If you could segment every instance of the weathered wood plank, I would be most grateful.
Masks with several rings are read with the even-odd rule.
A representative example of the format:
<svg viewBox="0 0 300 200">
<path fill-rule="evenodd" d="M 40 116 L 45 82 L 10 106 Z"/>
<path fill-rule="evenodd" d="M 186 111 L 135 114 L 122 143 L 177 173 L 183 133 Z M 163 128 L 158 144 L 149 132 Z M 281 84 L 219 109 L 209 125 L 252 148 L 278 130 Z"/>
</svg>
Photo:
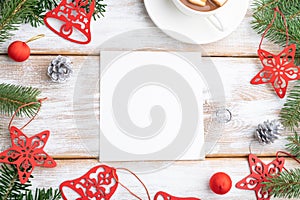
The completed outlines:
<svg viewBox="0 0 300 200">
<path fill-rule="evenodd" d="M 90 57 L 76 56 L 71 57 L 74 64 L 74 73 L 73 77 L 69 82 L 61 84 L 54 83 L 50 81 L 46 74 L 48 63 L 56 56 L 32 56 L 29 61 L 22 63 L 11 62 L 6 56 L 0 56 L 0 78 L 1 82 L 20 84 L 39 88 L 42 92 L 41 97 L 49 97 L 48 101 L 45 102 L 37 119 L 25 129 L 26 133 L 33 134 L 46 129 L 50 130 L 52 134 L 46 148 L 49 153 L 55 157 L 89 157 L 98 155 L 96 146 L 98 139 L 97 132 L 93 131 L 98 129 L 98 125 L 91 121 L 91 113 L 93 119 L 98 119 L 99 115 L 99 87 L 98 83 L 99 75 L 99 57 L 94 56 Z M 217 58 L 213 57 L 212 59 L 215 64 L 223 82 L 226 98 L 226 106 L 231 111 L 233 116 L 232 121 L 224 125 L 224 129 L 215 130 L 214 134 L 218 134 L 221 130 L 221 137 L 209 156 L 241 156 L 249 153 L 248 147 L 253 139 L 253 134 L 258 124 L 268 119 L 276 119 L 284 101 L 277 98 L 270 85 L 254 86 L 249 83 L 250 79 L 257 73 L 260 67 L 258 59 L 252 58 Z M 285 142 L 283 139 L 276 142 L 272 145 L 265 146 L 261 153 L 264 155 L 273 155 L 279 149 L 283 148 Z M 10 145 L 6 127 L 9 119 L 4 119 L 2 123 L 4 130 L 0 137 L 1 149 Z M 83 96 L 83 102 L 74 101 L 78 90 L 85 91 L 92 89 L 93 95 Z M 208 123 L 214 113 L 211 108 L 206 106 L 205 109 L 205 128 L 211 130 Z M 86 130 L 81 128 L 78 132 L 77 121 L 84 122 L 91 124 Z M 91 152 L 87 152 L 86 147 L 87 143 L 95 145 L 95 149 Z M 78 76 L 86 80 L 92 80 L 92 84 L 89 82 L 78 83 Z M 26 119 L 15 122 L 18 127 L 25 123 Z M 80 71 L 82 62 L 88 71 Z"/>
<path fill-rule="evenodd" d="M 256 200 L 255 193 L 251 191 L 242 190 L 235 188 L 235 184 L 240 180 L 249 174 L 248 162 L 246 158 L 220 158 L 218 159 L 207 159 L 206 161 L 192 162 L 176 162 L 164 168 L 158 168 L 165 163 L 159 162 L 144 162 L 122 163 L 109 163 L 110 166 L 117 167 L 126 167 L 134 172 L 138 171 L 142 172 L 144 167 L 148 168 L 150 166 L 158 169 L 154 171 L 143 173 L 138 173 L 138 175 L 147 187 L 152 198 L 155 194 L 157 192 L 162 190 L 178 196 L 192 196 L 207 200 L 213 200 L 221 198 L 225 200 L 239 199 L 248 200 Z M 63 181 L 75 179 L 83 175 L 91 168 L 100 164 L 96 161 L 87 159 L 88 160 L 57 160 L 58 166 L 52 169 L 46 168 L 36 168 L 33 174 L 35 177 L 32 182 L 35 187 L 58 187 Z M 230 175 L 233 185 L 230 192 L 222 196 L 217 195 L 211 192 L 209 188 L 209 178 L 215 173 L 221 171 Z M 141 185 L 133 176 L 118 170 L 119 179 L 123 184 L 144 200 L 147 199 L 144 190 Z M 119 186 L 112 198 L 114 200 L 125 200 L 134 199 L 125 189 Z M 293 160 L 287 159 L 285 167 L 292 168 L 297 167 L 297 165 Z M 261 158 L 263 162 L 268 163 L 274 159 L 268 158 Z"/>
<path fill-rule="evenodd" d="M 5 53 L 10 41 L 19 40 L 25 41 L 33 36 L 42 33 L 46 34 L 46 38 L 37 41 L 30 44 L 33 54 L 89 54 L 92 52 L 96 53 L 99 49 L 99 45 L 103 42 L 114 36 L 131 30 L 147 28 L 155 26 L 149 17 L 144 6 L 143 0 L 125 0 L 120 3 L 119 1 L 105 1 L 108 5 L 105 18 L 92 23 L 92 42 L 87 45 L 80 45 L 72 43 L 61 38 L 44 26 L 37 28 L 33 28 L 28 25 L 22 25 L 11 40 L 4 43 L 0 46 L 0 53 Z M 206 51 L 206 55 L 217 56 L 256 56 L 258 45 L 260 38 L 251 28 L 250 22 L 251 20 L 251 10 L 249 9 L 248 13 L 238 29 L 229 36 L 220 41 L 202 46 Z M 168 39 L 164 34 L 159 35 L 161 41 L 159 46 L 172 48 L 173 46 L 174 48 L 173 41 Z M 280 48 L 276 45 L 266 42 L 265 44 L 269 52 L 278 51 Z M 191 50 L 191 46 L 180 45 L 180 48 L 184 50 Z M 151 43 L 151 37 L 147 37 L 147 42 Z M 178 44 L 174 46 L 178 49 Z"/>
</svg>

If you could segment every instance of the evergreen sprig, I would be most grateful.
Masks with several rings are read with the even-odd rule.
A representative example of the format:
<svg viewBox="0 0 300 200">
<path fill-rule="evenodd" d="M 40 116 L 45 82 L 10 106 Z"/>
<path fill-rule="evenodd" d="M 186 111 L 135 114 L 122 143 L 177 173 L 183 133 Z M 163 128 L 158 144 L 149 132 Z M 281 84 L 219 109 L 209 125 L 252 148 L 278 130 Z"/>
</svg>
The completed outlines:
<svg viewBox="0 0 300 200">
<path fill-rule="evenodd" d="M 297 53 L 296 63 L 300 66 L 300 58 L 299 60 L 300 52 L 300 34 L 299 30 L 300 10 L 300 0 L 287 0 L 289 1 L 281 0 L 254 0 L 252 5 L 253 11 L 253 16 L 252 27 L 257 33 L 262 34 L 266 29 L 269 24 L 272 20 L 274 12 L 273 8 L 278 7 L 285 17 L 288 25 L 289 43 L 294 43 L 298 46 L 296 55 Z M 273 25 L 270 29 L 266 35 L 266 37 L 271 41 L 284 47 L 286 43 L 286 29 L 283 21 L 280 15 L 277 15 Z"/>
<path fill-rule="evenodd" d="M 20 195 L 18 200 L 60 200 L 61 198 L 61 194 L 59 190 L 57 189 L 54 190 L 53 188 L 46 189 L 44 188 L 40 189 L 38 188 L 34 191 L 36 192 L 31 191 L 27 191 L 26 194 L 22 194 Z"/>
<path fill-rule="evenodd" d="M 32 25 L 30 26 L 36 27 L 44 24 L 43 18 L 44 18 L 46 12 L 56 7 L 61 0 L 0 0 L 0 43 L 3 42 L 13 36 L 13 31 L 18 30 L 19 26 L 23 23 L 28 23 Z M 95 0 L 95 10 L 93 14 L 93 18 L 95 19 L 103 17 L 104 15 L 106 4 L 103 3 L 103 0 Z M 74 2 L 76 0 L 71 0 Z"/>
<path fill-rule="evenodd" d="M 290 136 L 287 138 L 289 142 L 286 146 L 286 147 L 290 152 L 293 156 L 297 157 L 297 159 L 300 159 L 300 137 L 298 133 L 296 131 L 294 135 L 295 136 Z"/>
<path fill-rule="evenodd" d="M 269 180 L 269 181 L 264 183 L 266 187 L 265 189 L 270 189 L 272 190 L 271 194 L 275 197 L 280 198 L 299 198 L 300 196 L 300 168 L 295 168 L 297 169 L 293 169 L 286 171 L 281 172 L 279 176 L 276 176 L 270 179 Z"/>
<path fill-rule="evenodd" d="M 1 200 L 5 200 L 18 199 L 20 195 L 21 194 L 25 192 L 25 193 L 29 191 L 29 187 L 31 186 L 30 182 L 25 184 L 21 184 L 19 181 L 18 172 L 15 166 L 3 164 L 0 169 L 0 198 Z"/>
<path fill-rule="evenodd" d="M 3 164 L 0 169 L 0 200 L 57 200 L 61 199 L 61 195 L 58 189 L 48 188 L 50 189 L 38 188 L 34 192 L 29 188 L 33 185 L 31 185 L 30 181 L 22 185 L 19 181 L 18 172 L 15 166 L 13 165 L 9 165 Z M 31 176 L 30 176 L 31 179 L 35 177 Z"/>
<path fill-rule="evenodd" d="M 300 118 L 300 84 L 299 81 L 297 86 L 296 84 L 288 94 L 286 102 L 281 110 L 280 114 L 280 118 L 282 123 L 284 126 L 284 127 L 288 128 L 294 132 L 296 128 L 300 127 L 299 126 Z"/>
<path fill-rule="evenodd" d="M 30 87 L 19 86 L 15 85 L 2 83 L 1 85 L 0 83 L 0 114 L 5 115 L 11 115 L 22 105 L 32 102 L 37 102 L 38 100 L 37 98 L 40 93 L 38 89 Z M 17 114 L 17 115 L 22 116 L 26 115 L 27 116 L 33 116 L 37 111 L 40 105 L 38 104 L 32 104 L 34 105 L 27 106 L 21 109 L 20 110 Z"/>
</svg>

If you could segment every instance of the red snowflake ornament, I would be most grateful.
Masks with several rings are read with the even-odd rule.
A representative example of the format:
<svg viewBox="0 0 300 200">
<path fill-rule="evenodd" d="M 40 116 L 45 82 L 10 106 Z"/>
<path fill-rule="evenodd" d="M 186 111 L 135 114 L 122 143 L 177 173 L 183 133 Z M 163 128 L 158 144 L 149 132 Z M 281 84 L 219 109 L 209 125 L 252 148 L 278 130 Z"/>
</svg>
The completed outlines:
<svg viewBox="0 0 300 200">
<path fill-rule="evenodd" d="M 300 68 L 294 64 L 294 60 L 296 49 L 296 44 L 292 44 L 285 48 L 282 52 L 277 55 L 272 54 L 262 49 L 258 49 L 258 54 L 260 59 L 263 66 L 263 69 L 251 80 L 251 84 L 260 84 L 271 83 L 279 97 L 282 98 L 285 96 L 288 85 L 288 82 L 292 80 L 296 80 L 300 79 Z"/>
<path fill-rule="evenodd" d="M 250 153 L 249 158 L 250 175 L 249 175 L 237 183 L 236 186 L 237 188 L 247 190 L 254 190 L 256 194 L 257 200 L 269 200 L 271 196 L 270 195 L 271 190 L 270 189 L 265 191 L 264 189 L 265 185 L 261 183 L 263 182 L 267 182 L 269 178 L 271 178 L 278 174 L 280 172 L 281 172 L 285 162 L 284 158 L 277 158 L 273 161 L 267 165 L 265 164 L 258 158 L 254 155 Z"/>
<path fill-rule="evenodd" d="M 95 7 L 95 0 L 75 0 L 71 1 L 67 0 L 62 0 L 58 6 L 52 10 L 46 13 L 44 20 L 46 26 L 55 33 L 67 40 L 77 43 L 82 44 L 88 44 L 91 40 L 90 23 Z M 59 23 L 56 22 L 61 22 Z"/>
<path fill-rule="evenodd" d="M 268 26 L 263 34 L 259 45 L 258 54 L 260 60 L 264 68 L 249 82 L 252 84 L 260 84 L 271 83 L 278 96 L 283 99 L 285 96 L 289 81 L 296 80 L 300 79 L 300 67 L 296 66 L 294 62 L 295 55 L 296 51 L 296 45 L 294 44 L 289 45 L 289 38 L 288 29 L 285 17 L 277 6 L 274 10 L 274 16 L 271 22 Z M 261 48 L 262 42 L 266 34 L 273 24 L 276 18 L 278 12 L 284 21 L 284 25 L 286 29 L 286 46 L 283 51 L 276 55 L 269 52 Z"/>
<path fill-rule="evenodd" d="M 200 200 L 199 198 L 185 197 L 186 198 L 180 197 L 178 197 L 172 196 L 164 192 L 161 191 L 157 193 L 156 194 L 154 198 L 154 200 L 162 199 L 163 200 Z"/>
<path fill-rule="evenodd" d="M 70 200 L 75 198 L 67 198 L 71 193 L 67 193 L 63 190 L 65 186 L 77 195 L 81 196 L 75 200 L 88 200 L 92 199 L 97 200 L 109 200 L 116 190 L 118 185 L 117 181 L 118 177 L 116 173 L 116 169 L 109 167 L 105 165 L 100 165 L 91 169 L 87 173 L 80 177 L 76 179 L 63 182 L 60 186 L 60 190 L 62 194 L 63 200 Z"/>
<path fill-rule="evenodd" d="M 6 150 L 0 154 L 0 162 L 10 164 L 16 165 L 17 167 L 20 182 L 23 184 L 27 182 L 32 172 L 36 166 L 48 167 L 51 168 L 56 166 L 56 162 L 46 153 L 45 153 L 43 149 L 48 139 L 50 132 L 48 131 L 44 131 L 29 138 L 20 130 L 13 126 L 10 128 L 10 132 L 12 147 Z"/>
</svg>

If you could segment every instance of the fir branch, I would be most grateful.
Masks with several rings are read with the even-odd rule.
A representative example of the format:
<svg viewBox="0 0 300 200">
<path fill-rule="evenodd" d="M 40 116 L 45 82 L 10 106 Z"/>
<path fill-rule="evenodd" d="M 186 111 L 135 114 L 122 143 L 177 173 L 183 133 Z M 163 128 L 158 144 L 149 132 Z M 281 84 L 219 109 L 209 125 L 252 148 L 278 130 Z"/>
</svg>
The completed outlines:
<svg viewBox="0 0 300 200">
<path fill-rule="evenodd" d="M 51 188 L 47 189 L 47 190 L 43 188 L 44 189 L 38 189 L 38 188 L 34 191 L 36 192 L 31 191 L 27 191 L 26 194 L 23 194 L 19 196 L 18 200 L 60 200 L 62 198 L 61 195 L 60 191 L 57 189 L 55 189 L 55 190 Z"/>
<path fill-rule="evenodd" d="M 264 182 L 265 186 L 266 186 L 266 190 L 270 189 L 272 190 L 271 195 L 275 197 L 282 198 L 299 198 L 300 196 L 300 168 L 292 170 L 294 169 L 286 171 L 281 172 L 279 176 L 273 177 L 268 180 L 268 182 Z"/>
<path fill-rule="evenodd" d="M 286 102 L 281 110 L 280 114 L 280 118 L 283 125 L 287 128 L 288 128 L 294 132 L 295 132 L 295 129 L 299 126 L 300 116 L 300 83 L 298 80 L 298 85 L 294 86 L 292 90 L 288 94 Z"/>
<path fill-rule="evenodd" d="M 300 11 L 299 13 L 300 7 L 300 0 L 290 0 L 286 1 L 278 0 L 254 0 L 252 5 L 253 9 L 253 16 L 252 27 L 258 34 L 262 34 L 272 20 L 274 11 L 273 9 L 278 6 L 278 7 L 285 16 L 288 26 L 289 39 L 290 39 L 289 43 L 295 43 L 299 47 L 300 47 L 300 34 L 299 29 Z M 286 29 L 283 21 L 280 15 L 278 15 L 273 25 L 270 29 L 266 35 L 266 38 L 273 42 L 282 46 L 286 46 Z M 296 54 L 298 58 L 295 60 L 298 65 L 300 65 L 300 48 L 298 47 Z"/>
<path fill-rule="evenodd" d="M 6 115 L 12 115 L 21 105 L 32 102 L 36 102 L 38 101 L 37 97 L 40 93 L 41 92 L 37 89 L 31 87 L 15 86 L 17 85 L 6 84 L 2 83 L 1 85 L 0 83 L 0 113 Z M 32 104 L 34 105 L 27 106 L 19 110 L 21 111 L 17 113 L 17 115 L 22 116 L 26 115 L 27 116 L 33 116 L 37 111 L 40 105 L 38 104 Z"/>
<path fill-rule="evenodd" d="M 4 42 L 5 40 L 9 38 L 13 35 L 12 32 L 13 31 L 17 30 L 19 26 L 22 22 L 22 19 L 26 17 L 31 12 L 27 9 L 26 4 L 34 0 L 3 0 L 0 11 L 0 42 Z"/>
<path fill-rule="evenodd" d="M 291 154 L 299 159 L 300 159 L 300 137 L 296 131 L 294 135 L 295 136 L 290 136 L 287 138 L 290 143 L 286 144 L 286 148 L 290 151 Z"/>
<path fill-rule="evenodd" d="M 19 181 L 18 176 L 18 172 L 15 166 L 3 164 L 0 169 L 0 199 L 2 200 L 6 200 L 15 199 L 17 198 L 25 192 L 29 191 L 29 187 L 32 185 L 30 183 L 22 184 Z"/>
</svg>

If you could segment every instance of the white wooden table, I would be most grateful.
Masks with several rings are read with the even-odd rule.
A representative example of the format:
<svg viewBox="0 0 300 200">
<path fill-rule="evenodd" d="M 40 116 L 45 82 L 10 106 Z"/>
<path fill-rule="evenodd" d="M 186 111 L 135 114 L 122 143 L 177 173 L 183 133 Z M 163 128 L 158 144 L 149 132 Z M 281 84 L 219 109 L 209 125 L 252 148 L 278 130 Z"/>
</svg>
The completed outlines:
<svg viewBox="0 0 300 200">
<path fill-rule="evenodd" d="M 96 158 L 83 145 L 76 129 L 73 107 L 73 100 L 75 84 L 82 61 L 87 57 L 98 44 L 119 33 L 136 28 L 154 27 L 153 23 L 147 14 L 142 0 L 125 0 L 121 1 L 107 1 L 108 6 L 105 18 L 92 23 L 92 43 L 88 45 L 79 45 L 63 40 L 45 27 L 33 28 L 24 24 L 12 39 L 1 46 L 0 72 L 1 82 L 20 84 L 39 88 L 42 92 L 42 97 L 50 98 L 43 106 L 38 118 L 26 129 L 28 133 L 34 134 L 47 128 L 52 132 L 45 149 L 48 153 L 56 159 L 58 166 L 52 169 L 44 168 L 36 168 L 33 174 L 35 178 L 32 183 L 37 187 L 58 187 L 60 183 L 66 180 L 77 178 L 87 172 L 90 168 L 99 164 Z M 226 105 L 233 115 L 232 120 L 225 125 L 225 129 L 220 139 L 205 161 L 177 161 L 168 167 L 152 173 L 138 174 L 147 186 L 152 197 L 157 191 L 162 190 L 177 196 L 194 196 L 205 200 L 212 199 L 226 199 L 231 200 L 235 199 L 252 200 L 256 198 L 253 191 L 238 190 L 233 186 L 230 192 L 223 196 L 218 196 L 210 191 L 208 182 L 210 177 L 216 172 L 222 171 L 228 173 L 233 181 L 233 185 L 250 173 L 247 160 L 248 148 L 257 125 L 268 119 L 273 119 L 277 118 L 284 101 L 276 97 L 274 92 L 270 85 L 253 86 L 248 82 L 258 71 L 261 67 L 256 52 L 260 38 L 250 27 L 251 16 L 250 8 L 240 27 L 226 38 L 220 41 L 202 46 L 214 62 L 221 76 L 224 85 L 226 97 Z M 50 61 L 59 54 L 67 55 L 73 60 L 75 73 L 71 81 L 64 84 L 56 84 L 51 82 L 46 75 L 46 69 Z M 32 55 L 26 63 L 14 63 L 6 56 L 6 48 L 11 41 L 18 40 L 24 40 L 41 33 L 45 33 L 47 38 L 31 43 Z M 258 156 L 267 163 L 273 159 L 277 150 L 283 149 L 286 142 L 284 138 L 264 147 L 262 152 Z M 128 175 L 124 175 L 125 184 L 142 198 L 146 199 L 145 193 L 140 184 Z M 135 199 L 120 186 L 112 199 L 125 200 Z M 1 148 L 9 147 L 10 143 L 8 134 L 0 134 Z M 143 164 L 160 166 L 161 162 L 150 162 L 142 163 L 130 162 L 126 164 L 129 169 Z M 99 56 L 95 53 L 87 60 L 95 68 L 95 63 L 99 63 Z M 265 44 L 270 52 L 277 51 L 281 48 L 267 42 Z M 286 167 L 296 167 L 296 163 L 287 158 Z M 97 65 L 94 72 L 91 76 L 98 76 Z M 114 166 L 118 166 L 123 163 L 109 163 Z M 8 119 L 2 123 L 6 126 Z"/>
</svg>

